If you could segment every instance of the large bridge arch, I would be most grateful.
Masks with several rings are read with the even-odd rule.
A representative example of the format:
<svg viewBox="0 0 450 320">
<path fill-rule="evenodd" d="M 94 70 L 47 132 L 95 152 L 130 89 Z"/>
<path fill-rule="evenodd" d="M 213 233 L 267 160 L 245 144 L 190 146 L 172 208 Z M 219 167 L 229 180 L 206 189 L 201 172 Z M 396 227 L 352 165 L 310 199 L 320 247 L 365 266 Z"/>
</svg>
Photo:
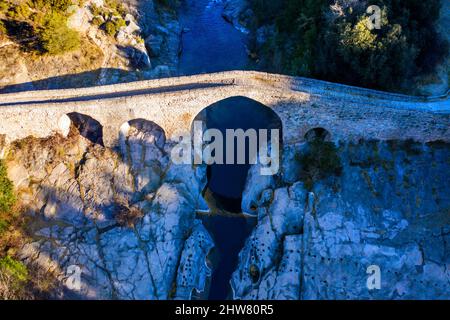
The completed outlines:
<svg viewBox="0 0 450 320">
<path fill-rule="evenodd" d="M 272 108 L 253 99 L 243 96 L 232 96 L 213 103 L 205 107 L 193 118 L 191 126 L 191 135 L 194 140 L 194 124 L 202 130 L 214 129 L 222 134 L 224 146 L 222 152 L 222 162 L 208 164 L 207 171 L 208 180 L 206 192 L 208 196 L 220 210 L 233 213 L 241 213 L 241 207 L 242 193 L 244 189 L 251 160 L 250 151 L 258 152 L 260 140 L 265 139 L 269 144 L 272 134 L 277 141 L 280 150 L 277 154 L 280 158 L 283 138 L 283 121 Z M 229 163 L 228 156 L 232 147 L 228 149 L 230 141 L 227 131 L 231 129 L 235 134 L 239 129 L 245 134 L 245 144 L 243 148 L 245 153 L 245 163 L 239 163 L 237 155 L 241 152 L 236 145 L 238 140 L 233 136 L 234 148 L 234 163 Z M 259 129 L 267 129 L 267 137 L 259 136 Z M 252 141 L 255 148 L 249 146 Z"/>
</svg>

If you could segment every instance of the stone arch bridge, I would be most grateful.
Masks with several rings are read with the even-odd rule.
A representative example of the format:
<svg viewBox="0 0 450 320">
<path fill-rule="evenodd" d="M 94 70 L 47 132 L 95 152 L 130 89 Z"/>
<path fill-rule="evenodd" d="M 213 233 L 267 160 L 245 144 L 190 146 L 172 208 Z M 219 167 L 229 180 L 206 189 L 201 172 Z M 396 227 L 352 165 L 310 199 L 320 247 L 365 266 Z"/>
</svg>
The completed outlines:
<svg viewBox="0 0 450 320">
<path fill-rule="evenodd" d="M 0 133 L 5 139 L 6 143 L 32 135 L 36 137 L 46 137 L 55 132 L 66 132 L 70 124 L 68 114 L 77 113 L 91 117 L 103 126 L 103 139 L 105 146 L 113 146 L 117 143 L 120 128 L 129 121 L 135 119 L 144 119 L 154 122 L 163 128 L 168 138 L 174 138 L 177 132 L 190 130 L 192 121 L 201 110 L 218 101 L 235 96 L 244 96 L 255 100 L 274 110 L 281 119 L 283 127 L 283 141 L 288 144 L 302 141 L 307 131 L 316 127 L 324 128 L 330 132 L 334 139 L 412 139 L 423 142 L 435 140 L 450 141 L 450 102 L 447 95 L 433 98 L 407 96 L 353 87 L 304 78 L 284 76 L 250 71 L 232 71 L 226 72 L 173 78 L 169 78 L 87 88 L 40 91 L 32 91 L 0 95 Z"/>
</svg>

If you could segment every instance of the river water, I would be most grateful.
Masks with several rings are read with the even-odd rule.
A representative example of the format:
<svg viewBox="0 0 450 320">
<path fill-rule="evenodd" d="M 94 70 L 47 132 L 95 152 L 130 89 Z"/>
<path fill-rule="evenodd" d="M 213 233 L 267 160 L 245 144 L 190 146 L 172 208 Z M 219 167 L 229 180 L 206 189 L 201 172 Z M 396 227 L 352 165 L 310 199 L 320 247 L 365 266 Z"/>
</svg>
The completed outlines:
<svg viewBox="0 0 450 320">
<path fill-rule="evenodd" d="M 223 0 L 184 0 L 179 10 L 179 17 L 181 25 L 185 30 L 182 41 L 182 52 L 179 63 L 179 71 L 180 75 L 188 75 L 233 70 L 241 70 L 246 68 L 248 64 L 248 58 L 245 46 L 245 35 L 236 29 L 222 18 L 222 13 L 224 6 Z"/>
<path fill-rule="evenodd" d="M 188 75 L 233 70 L 241 70 L 246 68 L 248 61 L 245 45 L 245 35 L 221 18 L 224 5 L 221 0 L 184 0 L 179 11 L 179 18 L 184 30 L 182 41 L 182 52 L 179 62 L 179 75 Z M 210 257 L 213 262 L 213 273 L 210 286 L 209 299 L 225 299 L 230 298 L 230 288 L 229 281 L 233 272 L 236 268 L 239 254 L 255 223 L 254 219 L 248 219 L 239 214 L 226 216 L 215 214 L 200 217 L 213 238 L 216 245 Z M 213 187 L 222 196 L 229 198 L 235 198 L 240 196 L 247 173 L 247 167 L 241 168 L 223 166 L 212 168 L 212 175 L 209 180 L 209 188 Z M 240 113 L 235 107 L 228 109 L 221 109 L 221 115 L 216 112 L 210 115 L 226 120 L 226 124 L 215 121 L 207 121 L 208 127 L 233 124 L 234 120 L 240 123 L 249 116 L 247 111 L 245 115 Z M 234 179 L 226 178 L 230 173 L 234 174 Z M 253 125 L 250 120 L 245 127 Z M 242 105 L 243 110 L 247 109 Z"/>
</svg>

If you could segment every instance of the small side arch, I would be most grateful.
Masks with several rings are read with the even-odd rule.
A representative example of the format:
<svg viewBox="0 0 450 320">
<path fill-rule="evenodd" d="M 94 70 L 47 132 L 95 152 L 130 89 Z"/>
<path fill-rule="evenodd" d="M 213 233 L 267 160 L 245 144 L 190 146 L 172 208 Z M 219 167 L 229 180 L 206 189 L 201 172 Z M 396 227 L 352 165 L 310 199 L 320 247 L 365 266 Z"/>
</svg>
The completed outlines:
<svg viewBox="0 0 450 320">
<path fill-rule="evenodd" d="M 317 127 L 309 130 L 305 133 L 304 138 L 305 141 L 310 142 L 316 140 L 327 141 L 331 141 L 331 133 L 326 129 L 322 127 Z"/>
<path fill-rule="evenodd" d="M 103 145 L 103 127 L 100 122 L 91 117 L 87 115 L 75 112 L 74 112 L 61 116 L 58 122 L 58 126 L 61 133 L 65 136 L 69 134 L 72 126 L 77 129 L 80 135 L 84 137 L 93 143 Z"/>
</svg>

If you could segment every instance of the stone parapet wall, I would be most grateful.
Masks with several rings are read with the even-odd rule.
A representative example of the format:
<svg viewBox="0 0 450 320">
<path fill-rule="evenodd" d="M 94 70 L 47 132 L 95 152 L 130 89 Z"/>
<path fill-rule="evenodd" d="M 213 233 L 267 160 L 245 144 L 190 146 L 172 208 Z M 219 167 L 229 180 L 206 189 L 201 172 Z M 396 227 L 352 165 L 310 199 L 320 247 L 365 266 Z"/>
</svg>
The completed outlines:
<svg viewBox="0 0 450 320">
<path fill-rule="evenodd" d="M 162 127 L 169 138 L 174 138 L 178 132 L 190 131 L 192 121 L 201 110 L 218 101 L 235 96 L 244 96 L 255 100 L 273 109 L 281 118 L 283 125 L 283 137 L 285 142 L 293 142 L 302 141 L 306 132 L 311 128 L 320 127 L 326 128 L 335 139 L 411 139 L 423 142 L 438 140 L 450 141 L 450 102 L 448 97 L 437 97 L 431 98 L 407 96 L 348 86 L 309 79 L 248 71 L 233 71 L 210 74 L 153 80 L 77 89 L 33 91 L 0 95 L 0 135 L 6 135 L 6 143 L 29 136 L 44 137 L 61 130 L 61 120 L 67 114 L 75 112 L 90 116 L 102 124 L 105 145 L 109 146 L 116 145 L 120 127 L 128 121 L 135 119 L 145 119 L 154 122 Z"/>
</svg>

